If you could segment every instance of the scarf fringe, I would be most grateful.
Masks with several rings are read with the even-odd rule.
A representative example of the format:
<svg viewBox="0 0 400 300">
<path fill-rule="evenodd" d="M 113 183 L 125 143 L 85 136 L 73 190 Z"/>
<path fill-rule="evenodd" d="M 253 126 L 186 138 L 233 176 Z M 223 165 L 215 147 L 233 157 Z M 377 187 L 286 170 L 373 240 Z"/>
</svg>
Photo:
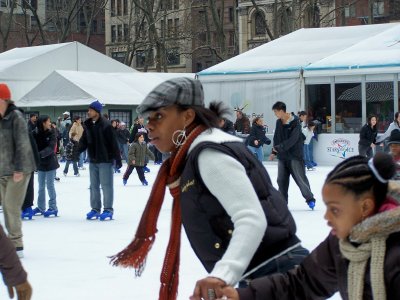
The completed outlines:
<svg viewBox="0 0 400 300">
<path fill-rule="evenodd" d="M 123 250 L 117 254 L 110 257 L 111 259 L 110 263 L 114 266 L 119 266 L 127 268 L 135 268 L 135 276 L 141 276 L 145 266 L 147 255 L 152 247 L 154 243 L 155 239 L 155 235 L 148 238 L 136 238 Z"/>
</svg>

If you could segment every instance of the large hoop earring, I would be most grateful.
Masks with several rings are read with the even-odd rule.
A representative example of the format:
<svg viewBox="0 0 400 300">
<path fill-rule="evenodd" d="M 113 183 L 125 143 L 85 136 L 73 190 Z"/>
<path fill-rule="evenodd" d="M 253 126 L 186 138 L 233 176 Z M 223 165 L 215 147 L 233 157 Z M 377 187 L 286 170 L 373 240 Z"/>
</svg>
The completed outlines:
<svg viewBox="0 0 400 300">
<path fill-rule="evenodd" d="M 182 130 L 177 130 L 173 133 L 172 137 L 172 141 L 173 143 L 177 148 L 183 145 L 185 142 L 187 138 L 186 134 L 186 130 L 185 128 Z"/>
</svg>

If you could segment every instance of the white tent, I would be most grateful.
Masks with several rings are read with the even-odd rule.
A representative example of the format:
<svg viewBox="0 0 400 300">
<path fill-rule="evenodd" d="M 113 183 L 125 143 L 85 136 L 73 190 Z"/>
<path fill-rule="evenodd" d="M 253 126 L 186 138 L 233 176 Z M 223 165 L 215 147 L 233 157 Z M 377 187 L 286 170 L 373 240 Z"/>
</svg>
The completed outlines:
<svg viewBox="0 0 400 300">
<path fill-rule="evenodd" d="M 56 70 L 69 70 L 82 71 L 105 72 L 135 72 L 137 71 L 109 57 L 78 42 L 65 43 L 49 45 L 20 48 L 15 48 L 0 54 L 0 81 L 8 84 L 12 92 L 13 100 L 18 100 L 52 72 Z"/>
<path fill-rule="evenodd" d="M 210 101 L 215 99 L 224 101 L 233 108 L 247 106 L 245 110 L 247 114 L 263 115 L 269 125 L 274 127 L 275 119 L 271 110 L 272 104 L 278 100 L 283 101 L 287 104 L 288 111 L 297 111 L 304 108 L 304 77 L 341 74 L 351 69 L 353 73 L 361 69 L 365 73 L 369 67 L 370 73 L 380 74 L 383 69 L 387 72 L 399 72 L 400 60 L 400 24 L 396 23 L 386 24 L 340 27 L 301 29 L 202 71 L 197 74 L 204 85 L 206 100 Z M 354 69 L 354 65 L 360 67 Z M 346 73 L 351 75 L 351 71 Z"/>
<path fill-rule="evenodd" d="M 74 71 L 54 71 L 39 84 L 19 100 L 18 105 L 24 107 L 69 106 L 89 105 L 93 100 L 97 99 L 104 105 L 110 104 L 115 105 L 138 105 L 144 98 L 155 86 L 164 81 L 171 78 L 184 76 L 194 78 L 194 73 L 145 73 L 141 72 L 125 73 L 107 73 Z"/>
</svg>

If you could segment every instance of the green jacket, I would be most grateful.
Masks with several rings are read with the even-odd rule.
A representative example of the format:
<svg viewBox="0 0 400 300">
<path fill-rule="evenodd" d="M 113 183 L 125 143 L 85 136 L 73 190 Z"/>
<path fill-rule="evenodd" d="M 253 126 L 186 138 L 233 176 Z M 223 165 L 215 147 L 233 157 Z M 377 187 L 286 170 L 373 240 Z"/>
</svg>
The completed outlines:
<svg viewBox="0 0 400 300">
<path fill-rule="evenodd" d="M 144 166 L 146 161 L 146 155 L 150 157 L 153 161 L 154 159 L 154 155 L 148 148 L 146 143 L 139 144 L 138 142 L 135 142 L 130 145 L 128 156 L 128 159 L 129 165 L 140 166 Z M 136 161 L 133 164 L 132 161 Z"/>
</svg>

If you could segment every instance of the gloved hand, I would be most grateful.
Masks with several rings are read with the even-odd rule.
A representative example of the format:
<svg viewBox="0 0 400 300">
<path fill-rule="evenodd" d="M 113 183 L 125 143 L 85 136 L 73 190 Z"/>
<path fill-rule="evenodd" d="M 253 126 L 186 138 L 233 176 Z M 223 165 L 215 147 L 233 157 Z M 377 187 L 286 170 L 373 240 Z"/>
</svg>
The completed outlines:
<svg viewBox="0 0 400 300">
<path fill-rule="evenodd" d="M 27 281 L 23 283 L 15 286 L 8 286 L 8 291 L 10 299 L 14 299 L 14 289 L 15 287 L 17 298 L 17 300 L 30 300 L 32 295 L 32 288 L 28 281 Z"/>
</svg>

